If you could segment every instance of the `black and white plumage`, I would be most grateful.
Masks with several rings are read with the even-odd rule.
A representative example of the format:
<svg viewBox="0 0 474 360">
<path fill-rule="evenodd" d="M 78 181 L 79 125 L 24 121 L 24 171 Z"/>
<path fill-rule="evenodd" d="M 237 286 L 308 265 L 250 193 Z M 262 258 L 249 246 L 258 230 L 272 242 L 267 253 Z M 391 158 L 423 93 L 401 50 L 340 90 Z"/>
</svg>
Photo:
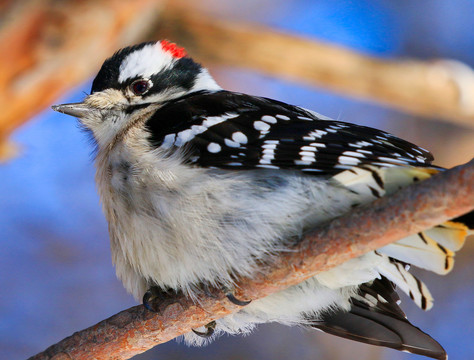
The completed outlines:
<svg viewBox="0 0 474 360">
<path fill-rule="evenodd" d="M 430 163 L 433 158 L 429 152 L 383 131 L 338 121 L 330 120 L 314 112 L 269 99 L 221 90 L 212 92 L 202 91 L 168 102 L 145 123 L 151 134 L 151 141 L 155 146 L 167 149 L 174 147 L 189 147 L 190 161 L 204 167 L 215 167 L 231 169 L 251 169 L 258 168 L 281 169 L 295 169 L 310 173 L 327 174 L 335 174 L 345 169 L 366 164 L 381 166 L 405 165 L 424 166 Z"/>
<path fill-rule="evenodd" d="M 123 49 L 105 61 L 93 83 L 91 94 L 81 103 L 55 106 L 55 110 L 80 118 L 81 124 L 91 132 L 97 144 L 96 179 L 109 226 L 112 256 L 119 277 L 128 291 L 139 300 L 149 287 L 180 290 L 193 297 L 200 297 L 202 284 L 232 288 L 236 276 L 251 276 L 266 261 L 291 247 L 304 231 L 411 183 L 422 180 L 441 170 L 430 165 L 433 158 L 428 151 L 383 131 L 329 119 L 312 111 L 269 99 L 222 90 L 205 69 L 185 55 L 184 50 L 166 41 L 146 43 Z M 460 249 L 468 232 L 467 227 L 458 221 L 451 221 L 354 259 L 286 290 L 252 302 L 236 313 L 216 321 L 214 333 L 246 333 L 257 324 L 271 321 L 312 327 L 351 339 L 443 359 L 447 356 L 436 341 L 409 323 L 399 306 L 395 286 L 407 293 L 422 310 L 432 307 L 432 297 L 424 284 L 408 272 L 406 263 L 445 275 L 452 267 L 454 252 Z M 191 331 L 185 338 L 190 344 L 200 344 L 206 341 Z"/>
</svg>

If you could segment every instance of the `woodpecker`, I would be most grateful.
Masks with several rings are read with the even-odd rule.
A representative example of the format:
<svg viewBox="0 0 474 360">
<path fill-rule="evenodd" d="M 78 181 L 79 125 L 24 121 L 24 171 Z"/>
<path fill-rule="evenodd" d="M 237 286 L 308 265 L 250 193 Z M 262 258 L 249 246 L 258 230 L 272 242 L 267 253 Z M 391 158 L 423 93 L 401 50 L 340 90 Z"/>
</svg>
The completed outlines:
<svg viewBox="0 0 474 360">
<path fill-rule="evenodd" d="M 223 90 L 204 67 L 192 60 L 183 48 L 165 40 L 144 43 L 122 49 L 105 61 L 93 82 L 91 92 L 82 102 L 52 106 L 54 110 L 79 118 L 81 124 L 91 135 L 96 145 L 96 181 L 109 227 L 112 256 L 117 275 L 131 294 L 149 308 L 153 298 L 169 291 L 181 292 L 197 300 L 206 286 L 233 289 L 236 278 L 253 274 L 283 251 L 288 251 L 304 232 L 351 210 L 417 181 L 425 180 L 442 169 L 431 164 L 433 157 L 427 150 L 380 130 L 331 119 L 313 111 L 267 98 Z M 454 252 L 461 248 L 470 229 L 464 224 L 471 216 L 447 222 L 346 262 L 285 290 L 247 304 L 229 294 L 229 300 L 242 305 L 241 310 L 183 335 L 187 344 L 200 345 L 223 333 L 238 334 L 248 333 L 259 323 L 274 322 L 316 329 L 353 340 L 415 353 L 438 359 L 446 359 L 446 352 L 436 341 L 409 322 L 400 307 L 396 287 L 407 294 L 423 311 L 432 308 L 433 299 L 426 285 L 408 271 L 410 265 L 444 275 L 452 269 Z"/>
</svg>

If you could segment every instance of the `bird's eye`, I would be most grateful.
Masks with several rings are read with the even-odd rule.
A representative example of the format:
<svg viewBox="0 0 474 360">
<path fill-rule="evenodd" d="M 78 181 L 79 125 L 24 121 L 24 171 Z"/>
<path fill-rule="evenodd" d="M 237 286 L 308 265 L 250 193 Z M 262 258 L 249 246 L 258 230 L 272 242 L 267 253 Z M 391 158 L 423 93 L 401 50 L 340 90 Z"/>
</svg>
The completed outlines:
<svg viewBox="0 0 474 360">
<path fill-rule="evenodd" d="M 151 85 L 150 81 L 141 79 L 142 80 L 137 80 L 133 82 L 130 86 L 130 87 L 132 91 L 135 95 L 142 95 L 146 93 L 149 89 L 151 86 Z"/>
</svg>

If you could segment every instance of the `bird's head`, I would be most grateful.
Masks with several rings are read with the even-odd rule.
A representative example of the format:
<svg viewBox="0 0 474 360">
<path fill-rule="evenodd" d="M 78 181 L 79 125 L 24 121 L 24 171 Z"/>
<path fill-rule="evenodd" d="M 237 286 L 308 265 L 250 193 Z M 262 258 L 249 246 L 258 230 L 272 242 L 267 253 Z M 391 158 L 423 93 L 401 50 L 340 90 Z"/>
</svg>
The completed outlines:
<svg viewBox="0 0 474 360">
<path fill-rule="evenodd" d="M 104 62 L 93 82 L 91 92 L 82 102 L 57 105 L 53 106 L 53 110 L 79 118 L 83 126 L 92 132 L 97 143 L 107 142 L 136 118 L 131 114 L 143 113 L 158 108 L 168 101 L 202 90 L 213 91 L 220 89 L 207 70 L 187 56 L 185 50 L 170 42 L 164 40 L 156 42 L 148 42 L 124 48 L 118 51 Z"/>
</svg>

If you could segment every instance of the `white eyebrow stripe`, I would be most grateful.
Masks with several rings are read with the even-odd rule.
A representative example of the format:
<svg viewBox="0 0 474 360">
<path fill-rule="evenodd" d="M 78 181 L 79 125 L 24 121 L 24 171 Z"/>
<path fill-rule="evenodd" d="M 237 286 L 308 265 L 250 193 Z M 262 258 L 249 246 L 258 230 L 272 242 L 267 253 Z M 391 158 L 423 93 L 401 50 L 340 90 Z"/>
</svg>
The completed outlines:
<svg viewBox="0 0 474 360">
<path fill-rule="evenodd" d="M 175 58 L 168 52 L 163 51 L 161 47 L 161 43 L 159 43 L 146 45 L 146 46 L 127 55 L 122 62 L 119 68 L 119 74 L 118 81 L 123 82 L 129 78 L 140 77 L 148 78 L 167 68 L 175 62 Z"/>
</svg>

